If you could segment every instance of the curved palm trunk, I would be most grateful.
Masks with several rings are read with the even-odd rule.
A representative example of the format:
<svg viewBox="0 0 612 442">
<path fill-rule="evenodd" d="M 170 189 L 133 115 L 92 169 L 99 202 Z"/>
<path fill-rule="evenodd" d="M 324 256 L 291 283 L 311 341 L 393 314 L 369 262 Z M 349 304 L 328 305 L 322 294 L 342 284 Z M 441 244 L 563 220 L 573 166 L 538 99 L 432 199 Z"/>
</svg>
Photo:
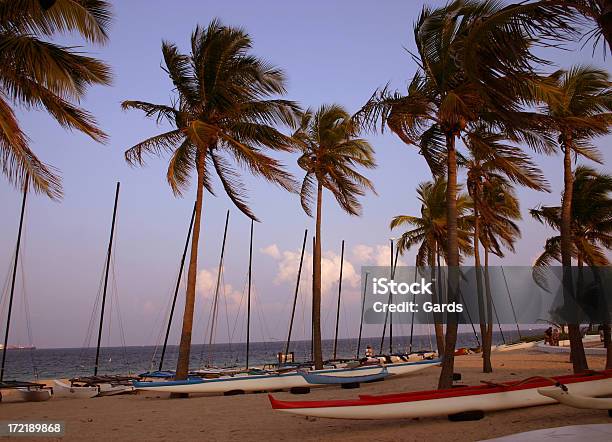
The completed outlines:
<svg viewBox="0 0 612 442">
<path fill-rule="evenodd" d="M 313 358 L 316 369 L 322 369 L 323 365 L 321 341 L 321 318 L 320 314 L 321 308 L 321 229 L 322 207 L 322 193 L 323 187 L 319 181 L 317 191 L 316 227 L 315 239 L 314 256 L 313 281 L 313 306 L 312 315 L 313 337 Z"/>
<path fill-rule="evenodd" d="M 480 232 L 480 223 L 478 205 L 479 198 L 478 193 L 478 189 L 475 189 L 474 196 L 474 207 L 473 211 L 474 215 L 474 231 L 473 236 L 474 262 L 476 278 L 477 293 L 479 312 L 479 321 L 482 345 L 483 372 L 488 373 L 492 371 L 490 359 L 490 347 L 488 353 L 486 350 L 486 339 L 487 329 L 485 307 L 482 280 L 482 273 L 480 257 L 480 246 L 479 242 Z"/>
<path fill-rule="evenodd" d="M 430 250 L 428 256 L 428 265 L 429 265 L 431 274 L 430 279 L 432 282 L 432 303 L 441 303 L 441 297 L 439 292 L 440 284 L 440 278 L 436 276 L 436 269 L 439 276 L 439 257 L 434 249 Z M 433 315 L 437 349 L 439 356 L 442 357 L 444 353 L 444 338 L 442 322 L 440 318 L 440 314 L 434 311 Z M 436 268 L 436 257 L 438 261 L 438 265 Z"/>
<path fill-rule="evenodd" d="M 572 208 L 573 186 L 573 179 L 571 159 L 571 151 L 572 141 L 570 136 L 566 133 L 564 147 L 564 191 L 562 199 L 560 232 L 561 236 L 561 254 L 563 270 L 563 286 L 565 302 L 569 302 L 573 296 L 572 259 L 572 234 L 571 230 Z M 574 372 L 579 373 L 585 371 L 588 367 L 581 336 L 580 329 L 580 324 L 568 324 L 568 332 L 570 343 L 571 358 Z"/>
<path fill-rule="evenodd" d="M 603 323 L 603 333 L 604 345 L 606 349 L 606 369 L 612 369 L 612 339 L 611 328 L 609 323 Z"/>
<path fill-rule="evenodd" d="M 447 204 L 447 250 L 448 278 L 448 303 L 455 302 L 458 298 L 457 293 L 459 280 L 458 275 L 459 257 L 457 227 L 457 162 L 455 144 L 455 135 L 452 133 L 446 133 L 447 160 L 447 188 L 446 192 Z M 445 352 L 438 384 L 438 388 L 442 389 L 451 387 L 454 368 L 454 353 L 456 345 L 457 335 L 457 321 L 455 313 L 449 313 L 444 347 Z"/>
<path fill-rule="evenodd" d="M 197 180 L 197 190 L 195 212 L 195 217 L 192 236 L 185 303 L 181 336 L 176 374 L 176 379 L 181 380 L 187 378 L 189 367 L 195 298 L 199 236 L 203 197 L 204 169 L 205 154 L 200 154 L 198 159 L 197 170 L 198 175 Z M 173 397 L 183 397 L 188 396 L 185 394 L 173 394 Z"/>
<path fill-rule="evenodd" d="M 483 356 L 483 373 L 491 373 L 493 370 L 491 360 L 491 351 L 492 343 L 493 323 L 492 298 L 489 274 L 489 252 L 486 246 L 484 248 L 484 256 L 485 260 L 484 265 L 485 292 L 487 311 L 487 320 L 486 333 L 482 336 Z"/>
</svg>

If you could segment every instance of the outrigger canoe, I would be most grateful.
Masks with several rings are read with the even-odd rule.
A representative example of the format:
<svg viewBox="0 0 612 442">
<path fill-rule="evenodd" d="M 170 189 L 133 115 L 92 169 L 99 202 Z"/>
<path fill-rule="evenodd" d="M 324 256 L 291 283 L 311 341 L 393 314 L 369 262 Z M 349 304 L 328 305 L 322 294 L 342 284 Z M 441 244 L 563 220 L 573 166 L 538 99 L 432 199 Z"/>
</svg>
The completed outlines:
<svg viewBox="0 0 612 442">
<path fill-rule="evenodd" d="M 269 373 L 252 375 L 248 374 L 239 374 L 232 376 L 223 376 L 213 379 L 193 379 L 173 381 L 151 382 L 133 382 L 134 387 L 139 390 L 173 393 L 215 393 L 269 391 L 295 388 L 300 387 L 314 387 L 297 371 L 282 373 L 273 372 Z M 370 365 L 353 368 L 318 370 L 309 372 L 315 374 L 328 376 L 345 377 L 366 376 L 380 373 L 382 365 Z M 384 365 L 390 375 L 404 375 L 440 364 L 440 359 L 425 360 Z"/>
<path fill-rule="evenodd" d="M 587 409 L 608 410 L 612 410 L 612 398 L 598 398 L 586 396 L 569 392 L 565 385 L 562 384 L 553 388 L 546 388 L 538 389 L 539 393 L 555 400 L 562 404 L 576 408 Z"/>
<path fill-rule="evenodd" d="M 494 411 L 558 403 L 555 399 L 539 394 L 538 389 L 561 383 L 565 385 L 571 393 L 588 397 L 600 396 L 612 394 L 612 369 L 603 372 L 547 378 L 537 377 L 501 384 L 488 383 L 484 385 L 453 388 L 449 389 L 411 392 L 378 396 L 363 395 L 354 400 L 308 401 L 282 401 L 268 395 L 273 409 L 289 413 L 315 417 L 349 419 L 382 419 L 419 418 L 450 415 L 472 411 Z"/>
</svg>

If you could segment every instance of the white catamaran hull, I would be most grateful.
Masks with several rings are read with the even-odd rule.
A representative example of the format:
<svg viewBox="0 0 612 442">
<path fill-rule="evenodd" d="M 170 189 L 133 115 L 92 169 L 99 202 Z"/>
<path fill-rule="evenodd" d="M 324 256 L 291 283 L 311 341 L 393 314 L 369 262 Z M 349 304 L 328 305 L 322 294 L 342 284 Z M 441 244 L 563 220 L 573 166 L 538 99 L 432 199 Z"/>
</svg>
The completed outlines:
<svg viewBox="0 0 612 442">
<path fill-rule="evenodd" d="M 558 403 L 556 400 L 542 395 L 538 392 L 538 388 L 528 389 L 487 394 L 483 395 L 463 396 L 417 401 L 347 406 L 280 409 L 278 411 L 314 417 L 348 419 L 377 419 L 422 418 L 449 415 L 469 411 L 479 410 L 486 412 Z M 589 396 L 612 394 L 612 379 L 603 379 L 599 380 L 588 381 L 567 385 L 570 392 L 580 395 Z"/>
<path fill-rule="evenodd" d="M 530 342 L 522 342 L 514 344 L 503 344 L 495 346 L 492 349 L 493 352 L 504 352 L 532 348 L 542 341 L 534 341 Z"/>
<path fill-rule="evenodd" d="M 135 390 L 133 386 L 129 385 L 113 385 L 109 383 L 105 383 L 103 384 L 99 384 L 99 388 L 100 390 L 98 396 L 110 396 L 122 394 L 127 394 L 132 392 Z"/>
<path fill-rule="evenodd" d="M 97 386 L 72 386 L 69 384 L 59 380 L 53 380 L 53 396 L 59 398 L 91 398 L 98 395 L 100 390 Z"/>
<path fill-rule="evenodd" d="M 18 389 L 17 393 L 21 400 L 29 402 L 39 402 L 49 400 L 51 397 L 51 391 L 47 389 L 38 389 L 30 390 L 23 388 L 25 389 Z"/>
<path fill-rule="evenodd" d="M 149 385 L 145 382 L 135 384 L 137 390 L 173 393 L 223 393 L 231 391 L 240 391 L 247 392 L 280 390 L 301 387 L 310 387 L 317 386 L 308 383 L 301 374 L 294 372 L 279 374 L 249 375 L 238 375 L 231 377 L 222 377 L 215 379 L 208 379 L 191 383 L 159 382 Z M 410 362 L 384 365 L 391 375 L 403 375 L 415 372 L 439 364 L 439 360 Z M 348 369 L 334 369 L 314 371 L 314 373 L 342 377 L 366 376 L 380 373 L 381 365 L 375 365 Z"/>
</svg>

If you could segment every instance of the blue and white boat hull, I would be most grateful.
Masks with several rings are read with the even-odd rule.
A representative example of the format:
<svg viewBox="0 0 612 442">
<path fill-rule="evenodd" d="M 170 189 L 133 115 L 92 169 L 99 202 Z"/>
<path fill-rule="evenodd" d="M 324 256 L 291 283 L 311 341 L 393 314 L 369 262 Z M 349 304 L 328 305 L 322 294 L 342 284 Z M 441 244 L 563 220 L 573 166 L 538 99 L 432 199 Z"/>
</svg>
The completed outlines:
<svg viewBox="0 0 612 442">
<path fill-rule="evenodd" d="M 213 393 L 224 393 L 232 391 L 248 392 L 282 390 L 298 387 L 311 387 L 323 384 L 309 384 L 301 374 L 296 371 L 287 373 L 274 373 L 257 375 L 239 374 L 232 376 L 224 376 L 213 379 L 192 379 L 180 381 L 145 382 L 133 382 L 134 387 L 138 390 L 172 393 L 196 393 L 200 394 Z M 339 377 L 359 377 L 380 374 L 382 365 L 374 365 L 347 369 L 332 369 L 311 371 L 315 374 Z M 439 359 L 410 362 L 405 362 L 383 365 L 391 375 L 406 375 L 441 363 Z"/>
</svg>

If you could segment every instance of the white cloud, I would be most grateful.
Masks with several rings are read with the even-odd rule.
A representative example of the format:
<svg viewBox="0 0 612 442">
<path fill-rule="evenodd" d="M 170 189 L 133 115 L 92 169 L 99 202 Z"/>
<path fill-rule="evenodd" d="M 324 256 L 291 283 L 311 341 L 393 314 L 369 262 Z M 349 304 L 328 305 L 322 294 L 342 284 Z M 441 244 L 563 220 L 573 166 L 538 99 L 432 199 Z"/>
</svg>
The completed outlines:
<svg viewBox="0 0 612 442">
<path fill-rule="evenodd" d="M 214 298 L 217 276 L 217 271 L 209 269 L 202 269 L 197 273 L 196 288 L 196 294 L 206 300 L 211 300 Z M 235 305 L 239 305 L 243 296 L 243 292 L 234 288 L 232 284 L 224 283 L 223 278 L 221 280 L 221 285 L 219 291 L 219 296 L 223 296 L 226 298 L 228 306 Z"/>
<path fill-rule="evenodd" d="M 359 266 L 364 266 L 368 265 L 375 266 L 390 266 L 390 245 L 381 245 L 371 246 L 363 244 L 358 244 L 351 249 L 352 255 Z M 401 257 L 398 257 L 398 265 L 405 265 Z"/>
<path fill-rule="evenodd" d="M 282 251 L 278 250 L 278 254 L 276 258 L 278 267 L 276 275 L 273 282 L 278 285 L 285 284 L 293 285 L 295 283 L 299 266 L 301 251 L 294 251 L 288 250 Z M 322 292 L 323 296 L 334 293 L 337 287 L 339 277 L 341 256 L 333 251 L 323 251 L 321 261 L 321 268 Z M 354 265 L 345 256 L 343 267 L 343 287 L 348 288 L 360 287 L 360 276 Z M 312 253 L 305 253 L 300 283 L 309 288 L 312 280 Z M 270 246 L 265 249 L 271 249 Z"/>
<path fill-rule="evenodd" d="M 260 252 L 271 257 L 275 259 L 279 259 L 281 255 L 278 247 L 276 244 L 272 244 L 268 246 L 260 249 Z"/>
</svg>

